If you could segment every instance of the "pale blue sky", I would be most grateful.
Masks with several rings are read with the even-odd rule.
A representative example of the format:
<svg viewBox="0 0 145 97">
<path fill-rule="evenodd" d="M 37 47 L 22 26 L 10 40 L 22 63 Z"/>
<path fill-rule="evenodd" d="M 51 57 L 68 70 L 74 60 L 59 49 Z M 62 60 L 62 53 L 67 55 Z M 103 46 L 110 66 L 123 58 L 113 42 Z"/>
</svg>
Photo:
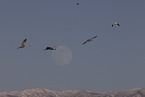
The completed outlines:
<svg viewBox="0 0 145 97">
<path fill-rule="evenodd" d="M 1 46 L 0 51 L 0 92 L 5 91 L 12 91 L 36 88 L 44 88 L 56 91 L 70 90 L 85 89 L 94 91 L 98 92 L 117 91 L 140 87 L 141 88 L 145 88 L 145 78 L 144 76 L 145 72 L 144 67 L 145 69 L 145 1 L 143 0 L 0 0 L 0 42 Z M 71 63 L 67 65 L 63 66 L 56 65 L 53 61 L 51 57 L 51 52 L 42 50 L 47 46 L 66 46 L 71 50 L 73 55 Z M 26 37 L 28 39 L 27 44 L 30 44 L 30 47 L 18 50 L 17 48 Z M 84 45 L 81 44 L 88 39 L 96 35 L 98 36 L 95 40 Z M 115 22 L 120 23 L 121 27 L 115 26 L 112 29 L 111 25 Z M 80 4 L 78 7 L 75 3 L 80 2 Z"/>
</svg>

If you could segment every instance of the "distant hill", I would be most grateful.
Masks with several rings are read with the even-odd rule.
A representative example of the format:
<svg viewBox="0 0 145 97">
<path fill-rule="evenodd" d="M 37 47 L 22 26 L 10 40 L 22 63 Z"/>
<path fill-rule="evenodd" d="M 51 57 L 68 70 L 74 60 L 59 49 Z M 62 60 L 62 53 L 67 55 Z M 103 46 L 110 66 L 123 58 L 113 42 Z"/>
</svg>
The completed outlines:
<svg viewBox="0 0 145 97">
<path fill-rule="evenodd" d="M 0 92 L 0 97 L 145 97 L 145 89 L 143 88 L 137 88 L 124 91 L 116 92 L 115 92 L 99 93 L 91 91 L 85 90 L 68 90 L 60 92 L 53 91 L 46 89 L 37 88 L 35 89 L 30 89 L 22 91 L 5 92 Z"/>
</svg>

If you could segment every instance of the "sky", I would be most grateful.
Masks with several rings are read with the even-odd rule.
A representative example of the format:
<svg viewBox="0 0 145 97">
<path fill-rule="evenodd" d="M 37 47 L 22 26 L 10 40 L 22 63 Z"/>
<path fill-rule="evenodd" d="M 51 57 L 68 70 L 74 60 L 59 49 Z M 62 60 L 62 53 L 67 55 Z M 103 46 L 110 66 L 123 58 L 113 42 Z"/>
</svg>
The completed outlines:
<svg viewBox="0 0 145 97">
<path fill-rule="evenodd" d="M 102 92 L 115 91 L 119 91 L 136 88 L 144 88 L 145 82 L 144 71 L 145 65 L 145 18 L 144 20 L 145 14 L 144 10 L 145 8 L 145 0 L 40 0 L 0 0 L 0 45 L 1 43 L 0 52 L 0 92 L 8 91 L 21 91 L 26 89 L 39 88 L 43 88 L 55 91 L 86 89 L 91 91 Z M 52 56 L 53 51 L 43 51 L 47 46 L 58 47 L 66 47 L 72 54 L 72 60 L 68 64 L 62 65 L 56 64 L 53 59 Z M 27 41 L 26 44 L 31 46 L 20 49 L 16 49 L 18 48 L 26 37 Z M 93 40 L 94 41 L 89 42 L 84 45 L 81 44 L 88 39 L 97 35 L 98 37 Z M 120 26 L 115 25 L 113 28 L 111 24 L 118 22 Z M 75 4 L 79 1 L 79 5 Z"/>
</svg>

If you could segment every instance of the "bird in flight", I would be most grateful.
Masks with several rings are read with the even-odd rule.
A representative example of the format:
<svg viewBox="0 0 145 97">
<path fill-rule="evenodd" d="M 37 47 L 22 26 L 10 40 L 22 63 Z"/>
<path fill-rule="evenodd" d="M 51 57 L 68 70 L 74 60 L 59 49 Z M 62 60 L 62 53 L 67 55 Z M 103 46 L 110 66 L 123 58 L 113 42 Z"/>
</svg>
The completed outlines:
<svg viewBox="0 0 145 97">
<path fill-rule="evenodd" d="M 24 40 L 21 45 L 21 46 L 16 49 L 23 48 L 28 46 L 30 45 L 25 45 L 25 44 L 27 40 L 28 39 L 24 39 Z"/>
<path fill-rule="evenodd" d="M 56 50 L 56 47 L 47 47 L 43 50 Z"/>
<path fill-rule="evenodd" d="M 85 41 L 82 45 L 86 44 L 87 42 L 94 41 L 92 40 L 98 36 L 94 36 L 94 37 Z"/>
<path fill-rule="evenodd" d="M 115 25 L 121 26 L 120 25 L 119 23 L 114 23 L 113 22 L 112 27 Z"/>
</svg>

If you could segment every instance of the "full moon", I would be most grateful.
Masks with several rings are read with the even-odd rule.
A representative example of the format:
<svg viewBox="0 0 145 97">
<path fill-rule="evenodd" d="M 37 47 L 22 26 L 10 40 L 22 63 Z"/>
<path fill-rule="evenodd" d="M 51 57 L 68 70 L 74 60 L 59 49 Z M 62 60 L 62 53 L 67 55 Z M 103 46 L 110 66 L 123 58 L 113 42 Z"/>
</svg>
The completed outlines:
<svg viewBox="0 0 145 97">
<path fill-rule="evenodd" d="M 64 46 L 59 46 L 55 49 L 57 50 L 54 50 L 51 54 L 53 60 L 57 65 L 61 65 L 62 66 L 66 65 L 70 63 L 72 59 L 72 52 L 68 47 Z"/>
</svg>

